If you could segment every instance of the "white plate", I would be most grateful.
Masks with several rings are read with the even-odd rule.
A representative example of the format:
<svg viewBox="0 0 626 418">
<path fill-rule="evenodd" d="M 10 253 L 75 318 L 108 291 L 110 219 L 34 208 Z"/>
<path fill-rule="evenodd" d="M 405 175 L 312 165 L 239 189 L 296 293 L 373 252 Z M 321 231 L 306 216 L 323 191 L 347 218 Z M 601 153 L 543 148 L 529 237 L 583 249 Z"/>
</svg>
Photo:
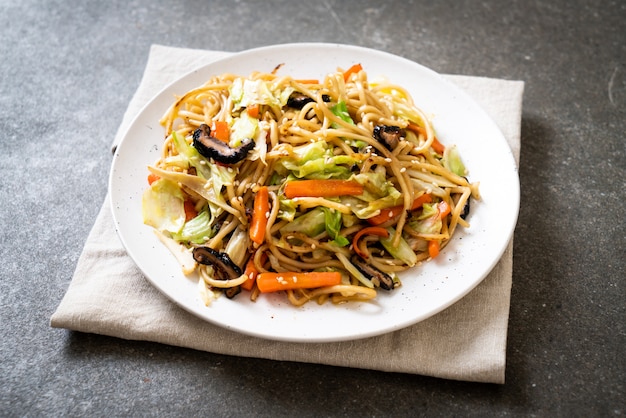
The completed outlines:
<svg viewBox="0 0 626 418">
<path fill-rule="evenodd" d="M 509 147 L 496 125 L 477 104 L 459 89 L 431 70 L 408 60 L 386 53 L 359 47 L 331 44 L 288 44 L 255 49 L 236 54 L 193 71 L 160 92 L 138 115 L 117 148 L 113 161 L 109 184 L 113 215 L 118 233 L 129 255 L 153 285 L 173 301 L 188 311 L 209 322 L 234 331 L 268 339 L 299 342 L 321 342 L 350 340 L 378 335 L 412 325 L 437 313 L 459 300 L 483 280 L 500 258 L 514 230 L 519 208 L 519 183 L 516 165 Z M 147 165 L 155 162 L 160 155 L 164 134 L 158 121 L 177 95 L 204 83 L 213 75 L 229 72 L 245 76 L 254 71 L 270 72 L 279 64 L 284 64 L 278 74 L 290 74 L 297 78 L 320 78 L 339 67 L 345 68 L 360 62 L 371 80 L 379 75 L 407 88 L 419 106 L 430 116 L 443 144 L 457 144 L 472 181 L 480 181 L 481 201 L 473 203 L 469 229 L 460 228 L 451 242 L 435 260 L 410 270 L 401 276 L 403 286 L 391 292 L 380 291 L 375 302 L 338 305 L 309 303 L 300 308 L 292 307 L 283 295 L 263 295 L 253 304 L 244 292 L 232 300 L 222 297 L 207 307 L 200 301 L 196 281 L 184 276 L 175 260 L 155 236 L 151 228 L 143 225 L 141 215 L 141 196 L 147 185 Z"/>
</svg>

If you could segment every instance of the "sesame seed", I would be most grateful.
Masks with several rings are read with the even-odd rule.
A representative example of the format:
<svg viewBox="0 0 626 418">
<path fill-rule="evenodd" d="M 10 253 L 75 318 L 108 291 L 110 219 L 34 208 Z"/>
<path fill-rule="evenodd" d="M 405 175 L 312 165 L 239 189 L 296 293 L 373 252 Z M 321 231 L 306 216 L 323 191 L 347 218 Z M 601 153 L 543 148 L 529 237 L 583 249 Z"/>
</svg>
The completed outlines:
<svg viewBox="0 0 626 418">
<path fill-rule="evenodd" d="M 401 173 L 405 173 L 406 171 L 406 167 L 402 167 L 400 170 Z"/>
<path fill-rule="evenodd" d="M 392 159 L 390 158 L 385 158 L 385 160 L 384 161 L 388 163 L 391 163 L 392 161 Z"/>
</svg>

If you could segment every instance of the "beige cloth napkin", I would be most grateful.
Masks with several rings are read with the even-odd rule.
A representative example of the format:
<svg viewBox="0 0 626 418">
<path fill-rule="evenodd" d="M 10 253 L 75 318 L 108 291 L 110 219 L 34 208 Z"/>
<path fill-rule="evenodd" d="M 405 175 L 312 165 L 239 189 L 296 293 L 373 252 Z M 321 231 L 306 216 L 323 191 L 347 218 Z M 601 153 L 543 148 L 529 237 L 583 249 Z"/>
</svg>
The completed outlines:
<svg viewBox="0 0 626 418">
<path fill-rule="evenodd" d="M 392 333 L 366 339 L 333 343 L 291 343 L 265 340 L 236 333 L 210 324 L 188 313 L 171 302 L 149 283 L 127 255 L 116 234 L 107 197 L 84 247 L 68 290 L 51 319 L 51 326 L 84 332 L 101 334 L 132 340 L 144 340 L 231 355 L 418 374 L 458 380 L 504 383 L 507 329 L 512 278 L 512 242 L 508 247 L 502 258 L 485 280 L 463 299 L 442 312 L 420 323 Z M 191 70 L 225 56 L 226 52 L 184 49 L 153 45 L 142 81 L 126 112 L 114 143 L 120 139 L 130 122 L 147 101 L 166 85 Z M 502 129 L 517 159 L 519 155 L 523 82 L 461 76 L 446 76 L 478 101 Z"/>
</svg>

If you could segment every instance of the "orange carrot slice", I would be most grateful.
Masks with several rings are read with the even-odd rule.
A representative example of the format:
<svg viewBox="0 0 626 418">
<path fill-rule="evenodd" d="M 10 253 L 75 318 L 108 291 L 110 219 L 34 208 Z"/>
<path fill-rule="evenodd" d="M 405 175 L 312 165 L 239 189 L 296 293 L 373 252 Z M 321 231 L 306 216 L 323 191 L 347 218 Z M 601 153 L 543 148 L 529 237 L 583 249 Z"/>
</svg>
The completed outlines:
<svg viewBox="0 0 626 418">
<path fill-rule="evenodd" d="M 306 289 L 315 288 L 338 285 L 341 283 L 341 274 L 338 272 L 283 272 L 279 273 L 271 272 L 264 272 L 257 275 L 257 286 L 261 293 L 266 293 L 292 289 Z"/>
<path fill-rule="evenodd" d="M 261 186 L 255 196 L 252 217 L 249 232 L 249 236 L 252 241 L 259 245 L 263 243 L 265 236 L 266 227 L 268 222 L 269 204 L 269 192 L 267 186 Z"/>
<path fill-rule="evenodd" d="M 362 65 L 359 63 L 352 65 L 349 69 L 344 72 L 344 81 L 346 81 L 347 82 L 352 74 L 355 74 L 361 71 L 362 69 Z"/>
<path fill-rule="evenodd" d="M 362 252 L 358 245 L 359 239 L 364 235 L 376 235 L 382 237 L 389 237 L 389 232 L 385 228 L 376 226 L 367 227 L 362 229 L 356 233 L 353 239 L 353 248 L 356 253 L 363 258 L 367 258 L 366 254 Z"/>
<path fill-rule="evenodd" d="M 368 223 L 372 225 L 379 225 L 388 221 L 394 219 L 401 214 L 405 206 L 399 205 L 388 208 L 381 209 L 379 214 L 367 219 Z M 421 195 L 414 200 L 409 210 L 415 210 L 421 207 L 425 203 L 430 203 L 432 200 L 432 196 L 426 193 Z"/>
<path fill-rule="evenodd" d="M 286 197 L 290 199 L 296 197 L 336 197 L 348 195 L 360 195 L 364 192 L 364 187 L 356 181 L 331 179 L 327 180 L 308 180 L 290 181 L 286 183 L 284 191 Z"/>
</svg>

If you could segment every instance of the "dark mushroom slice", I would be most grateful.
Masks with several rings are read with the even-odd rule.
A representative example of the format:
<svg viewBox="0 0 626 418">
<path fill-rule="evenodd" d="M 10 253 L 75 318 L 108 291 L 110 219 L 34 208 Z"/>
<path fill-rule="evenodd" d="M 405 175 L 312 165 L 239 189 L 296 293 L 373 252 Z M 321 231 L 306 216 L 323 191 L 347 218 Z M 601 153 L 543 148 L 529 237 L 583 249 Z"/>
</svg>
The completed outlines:
<svg viewBox="0 0 626 418">
<path fill-rule="evenodd" d="M 295 92 L 290 95 L 287 102 L 287 106 L 297 109 L 301 109 L 307 104 L 315 101 L 316 100 L 302 93 L 298 92 Z M 330 96 L 324 94 L 321 99 L 325 102 L 330 102 Z"/>
<path fill-rule="evenodd" d="M 465 220 L 466 219 L 470 212 L 470 201 L 471 197 L 468 197 L 468 198 L 466 201 L 462 211 L 459 217 Z"/>
<path fill-rule="evenodd" d="M 364 275 L 371 280 L 374 284 L 386 290 L 392 290 L 394 287 L 394 283 L 392 278 L 387 274 L 381 271 L 375 267 L 367 263 L 361 258 L 355 254 L 351 257 L 351 261 L 354 266 Z"/>
<path fill-rule="evenodd" d="M 374 138 L 377 140 L 383 145 L 391 152 L 397 146 L 401 139 L 405 137 L 405 131 L 398 126 L 388 125 L 378 125 L 374 127 L 373 134 Z"/>
<path fill-rule="evenodd" d="M 234 263 L 226 253 L 220 252 L 208 247 L 198 247 L 193 249 L 193 258 L 199 263 L 207 265 L 211 265 L 214 267 L 217 278 L 221 280 L 229 280 L 236 279 L 243 274 L 239 266 Z M 232 298 L 241 292 L 241 286 L 235 286 L 233 287 L 224 289 L 223 292 L 230 300 Z"/>
<path fill-rule="evenodd" d="M 193 132 L 193 144 L 200 154 L 217 162 L 224 164 L 234 164 L 245 159 L 249 151 L 253 149 L 255 145 L 254 141 L 249 138 L 244 139 L 240 146 L 233 148 L 227 144 L 212 136 L 208 125 L 203 124 Z"/>
<path fill-rule="evenodd" d="M 241 293 L 241 286 L 238 285 L 238 286 L 233 287 L 225 289 L 224 289 L 223 293 L 225 294 L 227 298 L 231 299 L 235 297 L 237 294 Z"/>
<path fill-rule="evenodd" d="M 243 274 L 241 268 L 231 260 L 227 253 L 217 251 L 209 247 L 204 246 L 202 247 L 197 247 L 193 249 L 193 256 L 194 260 L 201 264 L 208 265 L 212 265 L 215 269 L 219 279 L 224 280 L 231 280 L 239 278 Z"/>
</svg>

